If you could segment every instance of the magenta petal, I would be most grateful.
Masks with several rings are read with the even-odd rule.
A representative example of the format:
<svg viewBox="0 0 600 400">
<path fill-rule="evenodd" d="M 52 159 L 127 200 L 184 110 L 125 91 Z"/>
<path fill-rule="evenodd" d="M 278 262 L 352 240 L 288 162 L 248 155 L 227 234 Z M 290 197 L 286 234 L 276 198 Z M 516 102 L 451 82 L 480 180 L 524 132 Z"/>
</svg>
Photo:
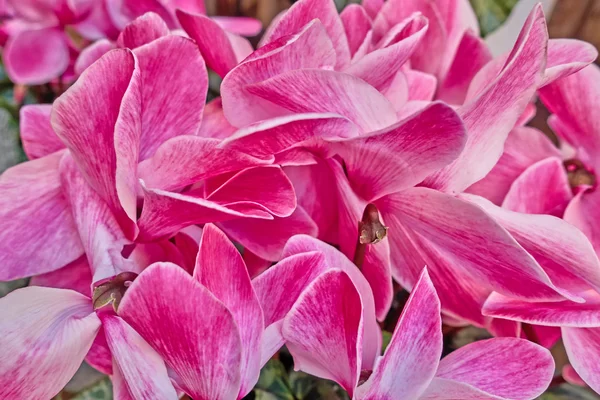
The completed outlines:
<svg viewBox="0 0 600 400">
<path fill-rule="evenodd" d="M 4 172 L 0 177 L 0 219 L 2 227 L 0 239 L 0 280 L 5 281 L 31 276 L 55 270 L 75 260 L 83 254 L 83 248 L 67 201 L 63 196 L 58 168 L 63 152 L 57 152 L 50 155 L 12 167 Z"/>
<path fill-rule="evenodd" d="M 93 341 L 100 326 L 100 321 L 93 312 L 90 298 L 70 290 L 36 287 L 29 287 L 14 291 L 0 300 L 0 317 L 2 321 L 0 325 L 0 348 L 5 350 L 0 368 L 0 395 L 6 399 L 51 399 L 62 390 L 78 369 Z"/>
<path fill-rule="evenodd" d="M 181 389 L 194 398 L 224 400 L 237 398 L 240 387 L 240 377 L 241 345 L 237 326 L 232 315 L 223 304 L 219 301 L 206 289 L 179 267 L 168 263 L 155 263 L 139 275 L 128 290 L 119 307 L 119 315 L 129 324 L 155 349 L 177 376 L 177 382 Z"/>
<path fill-rule="evenodd" d="M 598 369 L 600 352 L 598 347 L 600 342 L 600 328 L 562 328 L 562 337 L 571 365 L 584 382 L 592 388 L 595 392 L 600 393 L 600 381 L 598 373 Z"/>
<path fill-rule="evenodd" d="M 62 149 L 65 147 L 53 130 L 50 124 L 50 117 L 52 106 L 45 104 L 37 104 L 35 105 L 25 105 L 20 110 L 20 135 L 24 151 L 30 160 L 33 159 L 43 157 Z"/>
<path fill-rule="evenodd" d="M 582 69 L 596 60 L 598 52 L 592 44 L 583 41 L 572 39 L 551 39 L 548 43 L 548 61 L 546 67 L 544 79 L 540 86 L 544 86 L 554 81 L 572 74 Z"/>
<path fill-rule="evenodd" d="M 544 65 L 547 40 L 547 30 L 541 5 L 537 5 L 531 13 L 503 69 L 497 77 L 491 82 L 474 98 L 457 110 L 464 122 L 468 137 L 465 149 L 457 160 L 426 180 L 428 185 L 445 191 L 460 192 L 486 175 L 493 167 L 502 154 L 503 145 L 509 133 L 532 98 L 540 82 Z"/>
<path fill-rule="evenodd" d="M 117 41 L 118 47 L 133 49 L 142 46 L 169 34 L 169 30 L 163 19 L 158 15 L 152 12 L 149 12 L 137 18 L 125 27 L 118 37 Z"/>
<path fill-rule="evenodd" d="M 371 29 L 372 25 L 371 19 L 364 8 L 357 4 L 350 4 L 343 9 L 340 16 L 347 38 L 351 57 L 354 56 L 357 51 L 364 41 L 368 33 Z"/>
<path fill-rule="evenodd" d="M 284 320 L 282 332 L 288 348 L 294 359 L 294 368 L 322 378 L 333 380 L 338 383 L 352 396 L 358 381 L 361 367 L 360 356 L 362 352 L 363 331 L 362 306 L 361 298 L 348 274 L 340 270 L 332 270 L 323 274 L 308 286 Z"/>
<path fill-rule="evenodd" d="M 86 69 L 108 52 L 116 48 L 114 43 L 107 39 L 102 39 L 93 43 L 89 46 L 82 50 L 77 59 L 74 66 L 74 70 L 77 75 L 81 75 L 85 69 Z"/>
<path fill-rule="evenodd" d="M 113 369 L 117 368 L 133 399 L 164 400 L 177 400 L 178 396 L 170 380 L 163 360 L 135 330 L 118 316 L 107 314 L 100 317 L 111 352 L 115 360 Z"/>
<path fill-rule="evenodd" d="M 263 314 L 258 298 L 254 291 L 248 272 L 240 254 L 231 241 L 217 228 L 213 224 L 208 224 L 204 227 L 194 274 L 194 277 L 225 305 L 232 314 L 238 326 L 241 339 L 242 352 L 241 369 L 241 382 L 240 396 L 242 397 L 252 390 L 259 378 L 261 354 L 261 338 L 264 327 Z"/>
<path fill-rule="evenodd" d="M 58 77 L 65 71 L 69 64 L 69 50 L 65 34 L 57 28 L 45 28 L 37 30 L 26 30 L 11 36 L 3 50 L 3 59 L 7 74 L 14 83 L 32 85 L 44 84 Z"/>
<path fill-rule="evenodd" d="M 84 72 L 74 85 L 55 101 L 51 119 L 54 130 L 66 145 L 86 180 L 99 195 L 109 204 L 128 237 L 133 238 L 135 234 L 137 180 L 136 175 L 141 124 L 140 117 L 141 106 L 140 75 L 136 59 L 130 51 L 118 49 L 109 52 Z"/>
<path fill-rule="evenodd" d="M 426 269 L 424 269 L 411 293 L 408 301 L 396 326 L 391 340 L 383 357 L 379 359 L 369 379 L 357 389 L 357 399 L 379 398 L 384 399 L 417 399 L 423 393 L 436 373 L 443 345 L 442 326 L 440 314 L 440 303 Z"/>
</svg>

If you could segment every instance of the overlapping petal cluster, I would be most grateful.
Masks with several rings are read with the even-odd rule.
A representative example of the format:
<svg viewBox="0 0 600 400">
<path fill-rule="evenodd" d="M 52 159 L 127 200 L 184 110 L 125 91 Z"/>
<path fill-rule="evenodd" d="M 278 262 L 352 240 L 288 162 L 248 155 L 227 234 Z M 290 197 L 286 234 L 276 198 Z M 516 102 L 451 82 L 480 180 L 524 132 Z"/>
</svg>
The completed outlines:
<svg viewBox="0 0 600 400">
<path fill-rule="evenodd" d="M 256 49 L 242 36 L 257 33 L 256 21 L 207 18 L 200 1 L 124 1 L 114 2 L 8 2 L 12 22 L 42 21 L 62 45 L 36 43 L 25 30 L 11 32 L 3 53 L 10 76 L 18 83 L 40 83 L 63 75 L 70 64 L 76 81 L 52 104 L 25 105 L 21 110 L 21 140 L 29 160 L 0 175 L 0 281 L 31 277 L 29 286 L 0 299 L 0 393 L 5 399 L 52 398 L 65 386 L 83 360 L 112 378 L 115 399 L 177 399 L 182 392 L 194 399 L 242 399 L 256 386 L 262 366 L 285 345 L 294 359 L 295 368 L 338 383 L 354 399 L 534 399 L 548 387 L 556 367 L 548 349 L 562 336 L 571 364 L 564 375 L 600 392 L 600 239 L 595 172 L 600 154 L 600 122 L 594 111 L 600 95 L 600 69 L 590 65 L 598 54 L 589 44 L 575 40 L 549 39 L 541 6 L 534 7 L 510 52 L 494 59 L 479 35 L 477 21 L 467 0 L 365 0 L 338 13 L 332 0 L 299 0 L 270 25 Z M 442 324 L 459 327 L 471 324 L 489 330 L 496 338 L 467 345 L 441 359 L 443 348 Z M 411 293 L 384 354 L 380 323 L 386 319 L 396 293 L 394 281 Z M 539 97 L 552 113 L 549 122 L 562 143 L 560 149 L 527 123 L 535 112 L 534 100 Z M 70 46 L 66 26 L 97 34 L 95 43 L 66 56 L 59 51 Z M 221 77 L 220 96 L 207 103 L 208 68 Z M 18 41 L 41 48 L 47 56 L 37 64 L 29 62 L 29 50 Z"/>
</svg>

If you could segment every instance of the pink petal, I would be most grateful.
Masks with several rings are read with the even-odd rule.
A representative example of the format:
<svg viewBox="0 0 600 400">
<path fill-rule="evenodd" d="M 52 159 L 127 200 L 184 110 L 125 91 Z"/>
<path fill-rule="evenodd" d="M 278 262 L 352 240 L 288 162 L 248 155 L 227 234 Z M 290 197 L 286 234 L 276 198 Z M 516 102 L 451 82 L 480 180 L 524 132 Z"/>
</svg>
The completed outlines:
<svg viewBox="0 0 600 400">
<path fill-rule="evenodd" d="M 600 202 L 600 190 L 590 190 L 588 191 L 583 191 L 574 197 L 567 207 L 564 214 L 564 219 L 571 224 L 577 227 L 580 231 L 584 233 L 591 242 L 597 254 L 600 254 L 600 233 L 598 224 L 594 222 L 597 221 Z"/>
<path fill-rule="evenodd" d="M 320 113 L 333 112 L 348 118 L 366 132 L 369 132 L 384 128 L 396 122 L 396 113 L 391 103 L 377 90 L 360 79 L 348 74 L 333 71 L 314 69 L 303 69 L 286 72 L 264 81 L 247 86 L 248 92 L 273 103 L 285 110 L 282 114 L 315 112 Z"/>
<path fill-rule="evenodd" d="M 544 80 L 541 86 L 544 86 L 554 81 L 572 74 L 582 69 L 596 60 L 598 52 L 592 44 L 583 41 L 572 39 L 551 39 L 548 43 L 548 60 L 545 72 Z"/>
<path fill-rule="evenodd" d="M 439 391 L 436 380 L 440 378 L 459 384 L 454 387 L 448 381 L 442 386 L 447 394 L 452 393 L 452 397 L 442 395 L 436 399 L 460 398 L 465 399 L 516 399 L 533 399 L 542 394 L 548 387 L 552 379 L 554 371 L 554 361 L 549 351 L 540 346 L 525 340 L 514 338 L 497 338 L 471 343 L 453 352 L 441 360 L 433 385 L 428 391 Z M 468 397 L 461 393 L 471 394 L 474 388 L 484 393 L 477 397 Z M 429 393 L 423 397 L 428 398 Z"/>
<path fill-rule="evenodd" d="M 322 378 L 333 380 L 338 383 L 352 396 L 360 374 L 360 355 L 362 351 L 362 334 L 363 326 L 361 298 L 349 276 L 341 270 L 332 270 L 323 274 L 309 285 L 285 318 L 282 329 L 282 333 L 288 348 L 294 359 L 294 368 Z"/>
<path fill-rule="evenodd" d="M 436 373 L 443 345 L 442 326 L 440 314 L 440 303 L 426 269 L 424 269 L 419 278 L 403 310 L 385 354 L 377 363 L 370 378 L 358 388 L 357 399 L 379 398 L 384 399 L 419 398 L 425 390 Z"/>
<path fill-rule="evenodd" d="M 169 29 L 163 19 L 158 15 L 152 12 L 149 12 L 137 18 L 127 25 L 120 34 L 117 40 L 118 47 L 133 49 L 142 46 L 169 34 Z"/>
<path fill-rule="evenodd" d="M 595 392 L 600 393 L 600 382 L 598 372 L 598 357 L 600 353 L 597 346 L 600 342 L 600 328 L 562 328 L 562 334 L 563 340 L 569 361 L 574 369 L 584 382 L 592 388 Z"/>
<path fill-rule="evenodd" d="M 317 21 L 313 21 L 296 34 L 283 37 L 261 48 L 253 53 L 242 63 L 230 71 L 221 84 L 221 91 L 223 103 L 223 109 L 228 121 L 235 126 L 240 127 L 281 114 L 282 110 L 271 103 L 247 92 L 246 85 L 260 82 L 287 71 L 305 68 L 332 68 L 335 63 L 335 51 L 329 38 L 322 24 Z"/>
<path fill-rule="evenodd" d="M 238 326 L 241 339 L 242 352 L 241 367 L 241 382 L 240 396 L 242 397 L 252 390 L 259 378 L 261 351 L 261 336 L 264 328 L 263 313 L 258 298 L 254 291 L 248 272 L 240 254 L 231 241 L 217 228 L 213 224 L 208 224 L 204 227 L 194 274 L 195 278 L 226 306 L 233 316 Z"/>
<path fill-rule="evenodd" d="M 171 383 L 163 360 L 137 332 L 120 317 L 104 313 L 101 317 L 108 344 L 115 360 L 113 370 L 118 370 L 133 399 L 154 399 L 159 400 L 178 399 L 175 389 Z"/>
<path fill-rule="evenodd" d="M 33 276 L 28 285 L 66 289 L 70 289 L 78 292 L 85 296 L 91 296 L 91 291 L 92 277 L 89 264 L 86 257 L 83 256 L 57 270 L 39 275 Z"/>
<path fill-rule="evenodd" d="M 502 207 L 518 212 L 532 214 L 548 214 L 556 216 L 560 218 L 573 196 L 562 160 L 552 157 L 538 162 L 530 167 L 514 181 L 502 204 Z"/>
<path fill-rule="evenodd" d="M 409 92 L 409 100 L 418 100 L 429 101 L 433 100 L 437 86 L 437 79 L 433 75 L 414 70 L 408 70 L 404 72 L 408 82 Z"/>
<path fill-rule="evenodd" d="M 125 229 L 127 236 L 131 238 L 135 237 L 136 199 L 138 150 L 141 125 L 140 116 L 141 106 L 140 75 L 136 60 L 132 53 L 126 50 L 117 49 L 109 52 L 84 72 L 74 85 L 55 101 L 51 119 L 54 130 L 69 149 L 77 165 L 88 183 L 108 204 L 116 215 L 120 225 Z"/>
<path fill-rule="evenodd" d="M 340 16 L 348 42 L 351 57 L 354 56 L 357 51 L 364 41 L 368 33 L 371 29 L 372 25 L 371 19 L 364 8 L 357 4 L 350 4 L 343 9 Z"/>
<path fill-rule="evenodd" d="M 541 5 L 538 5 L 531 13 L 503 70 L 484 90 L 458 110 L 468 132 L 468 138 L 465 149 L 460 158 L 431 177 L 427 181 L 428 185 L 445 191 L 460 192 L 486 175 L 493 167 L 502 154 L 503 145 L 509 133 L 527 106 L 539 84 L 544 63 L 547 38 L 547 30 Z"/>
<path fill-rule="evenodd" d="M 114 43 L 107 39 L 102 39 L 93 43 L 89 46 L 82 50 L 77 59 L 74 66 L 74 70 L 77 75 L 81 75 L 84 71 L 105 54 L 112 50 L 116 48 Z"/>
<path fill-rule="evenodd" d="M 27 398 L 46 399 L 52 398 L 59 393 L 76 372 L 90 347 L 100 326 L 100 321 L 93 312 L 90 299 L 74 291 L 59 289 L 36 287 L 29 287 L 14 291 L 1 299 L 0 316 L 2 323 L 0 327 L 0 348 L 5 349 L 0 369 L 1 396 L 7 399 L 23 399 Z"/>
<path fill-rule="evenodd" d="M 215 21 L 218 25 L 229 33 L 239 35 L 251 37 L 259 34 L 262 30 L 262 24 L 258 19 L 247 17 L 242 17 L 212 16 L 211 19 Z"/>
<path fill-rule="evenodd" d="M 228 35 L 216 21 L 206 16 L 187 13 L 178 9 L 177 16 L 182 27 L 191 38 L 195 41 L 201 52 L 208 66 L 220 76 L 223 77 L 241 61 L 246 56 L 252 52 L 252 48 L 248 41 L 241 38 L 246 45 L 247 49 L 241 57 L 237 55 Z"/>
<path fill-rule="evenodd" d="M 561 157 L 560 151 L 542 131 L 529 127 L 516 127 L 511 131 L 504 145 L 504 151 L 494 168 L 490 171 L 486 177 L 470 186 L 466 191 L 470 193 L 481 195 L 491 201 L 495 204 L 500 205 L 504 199 L 515 179 L 529 167 L 537 162 L 550 157 Z"/>
<path fill-rule="evenodd" d="M 20 135 L 23 148 L 29 159 L 34 159 L 46 156 L 64 148 L 65 147 L 53 130 L 50 124 L 50 114 L 53 106 L 46 104 L 37 104 L 35 105 L 25 105 L 20 110 Z"/>
<path fill-rule="evenodd" d="M 322 23 L 333 44 L 337 58 L 336 65 L 336 69 L 340 69 L 346 67 L 350 61 L 350 51 L 348 45 L 348 41 L 344 30 L 344 26 L 333 2 L 328 0 L 300 0 L 289 9 L 269 28 L 262 39 L 261 44 L 268 44 L 279 38 L 289 35 L 296 34 L 303 29 L 305 25 L 316 19 Z"/>
<path fill-rule="evenodd" d="M 50 155 L 12 167 L 4 172 L 0 177 L 0 219 L 2 227 L 0 239 L 0 280 L 7 281 L 56 270 L 80 257 L 83 253 L 81 242 L 67 202 L 62 193 L 58 168 L 63 152 L 57 152 Z"/>
<path fill-rule="evenodd" d="M 7 74 L 14 83 L 32 85 L 44 84 L 58 77 L 67 69 L 69 62 L 69 50 L 65 34 L 57 28 L 43 28 L 38 30 L 26 30 L 15 34 L 11 36 L 3 50 L 3 59 Z"/>
<path fill-rule="evenodd" d="M 462 151 L 466 136 L 462 122 L 454 110 L 443 103 L 434 103 L 416 114 L 375 133 L 341 142 L 333 147 L 343 159 L 346 167 L 346 174 L 353 188 L 367 201 L 416 185 L 429 175 L 452 162 Z"/>
<path fill-rule="evenodd" d="M 240 378 L 241 344 L 237 326 L 232 315 L 223 304 L 219 301 L 206 289 L 179 267 L 168 263 L 156 263 L 139 275 L 128 290 L 119 307 L 119 315 L 129 324 L 155 349 L 177 376 L 177 383 L 185 393 L 195 398 L 226 399 L 236 398 L 240 388 Z"/>
</svg>

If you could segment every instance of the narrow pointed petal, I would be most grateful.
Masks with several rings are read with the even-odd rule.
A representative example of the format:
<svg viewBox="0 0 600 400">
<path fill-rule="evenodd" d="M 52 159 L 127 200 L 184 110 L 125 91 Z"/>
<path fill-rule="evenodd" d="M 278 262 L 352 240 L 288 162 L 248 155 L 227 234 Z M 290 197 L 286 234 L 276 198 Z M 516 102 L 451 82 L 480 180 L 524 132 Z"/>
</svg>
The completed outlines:
<svg viewBox="0 0 600 400">
<path fill-rule="evenodd" d="M 70 289 L 78 292 L 85 296 L 91 296 L 92 275 L 89 264 L 85 256 L 81 256 L 76 260 L 57 270 L 31 277 L 29 285 L 65 289 Z"/>
<path fill-rule="evenodd" d="M 600 353 L 598 346 L 600 342 L 600 328 L 562 328 L 562 335 L 568 357 L 572 367 L 586 384 L 590 386 L 595 392 L 600 393 L 600 381 L 598 373 L 599 357 Z"/>
<path fill-rule="evenodd" d="M 27 398 L 48 399 L 59 393 L 76 372 L 90 347 L 100 326 L 100 321 L 93 312 L 90 298 L 70 290 L 36 287 L 29 287 L 14 291 L 0 300 L 0 317 L 2 321 L 0 328 L 0 348 L 5 349 L 0 369 L 0 394 L 3 399 L 23 399 Z"/>
<path fill-rule="evenodd" d="M 117 40 L 118 47 L 133 49 L 142 46 L 169 34 L 169 29 L 163 19 L 158 15 L 152 12 L 149 12 L 137 18 L 127 25 L 120 34 Z"/>
<path fill-rule="evenodd" d="M 542 6 L 538 4 L 531 13 L 501 73 L 474 98 L 470 100 L 458 110 L 468 133 L 468 139 L 462 155 L 453 163 L 426 180 L 428 186 L 451 192 L 460 192 L 486 175 L 494 166 L 502 154 L 503 145 L 508 135 L 533 96 L 542 78 L 548 37 Z"/>
<path fill-rule="evenodd" d="M 351 56 L 354 56 L 357 51 L 364 41 L 368 33 L 371 29 L 372 25 L 371 19 L 364 8 L 357 4 L 350 4 L 344 8 L 340 14 L 340 16 L 348 41 L 349 48 Z"/>
<path fill-rule="evenodd" d="M 593 221 L 598 221 L 598 213 L 600 209 L 600 191 L 596 190 L 582 191 L 572 199 L 564 213 L 564 219 L 571 224 L 575 226 L 584 233 L 591 242 L 597 254 L 600 254 L 600 227 Z"/>
<path fill-rule="evenodd" d="M 5 281 L 26 277 L 56 270 L 80 257 L 83 253 L 83 248 L 67 201 L 62 192 L 58 168 L 63 152 L 57 152 L 47 156 L 15 166 L 5 171 L 0 177 L 0 219 L 2 227 L 0 238 L 0 280 Z"/>
<path fill-rule="evenodd" d="M 50 117 L 52 106 L 44 104 L 38 104 L 34 105 L 25 105 L 20 110 L 20 135 L 24 151 L 30 160 L 43 157 L 65 148 L 65 146 L 54 132 L 50 123 Z"/>
<path fill-rule="evenodd" d="M 240 387 L 240 378 L 241 344 L 237 326 L 231 314 L 221 302 L 178 266 L 167 263 L 156 263 L 140 274 L 129 288 L 119 307 L 119 315 L 141 335 L 158 353 L 165 361 L 166 365 L 176 373 L 179 386 L 190 396 L 201 399 L 208 398 L 217 400 L 237 398 Z"/>
<path fill-rule="evenodd" d="M 114 43 L 107 39 L 102 39 L 93 43 L 89 46 L 82 50 L 77 59 L 75 63 L 74 68 L 75 73 L 79 76 L 89 67 L 100 58 L 111 50 L 115 49 L 116 47 Z"/>
<path fill-rule="evenodd" d="M 363 318 L 361 298 L 349 276 L 341 270 L 332 270 L 320 276 L 305 290 L 284 320 L 282 331 L 288 348 L 294 359 L 295 368 L 319 377 L 333 380 L 341 385 L 352 397 L 359 378 L 361 366 Z"/>
<path fill-rule="evenodd" d="M 384 399 L 417 398 L 424 392 L 437 370 L 440 356 L 442 352 L 443 339 L 441 326 L 440 303 L 426 269 L 424 269 L 419 278 L 403 310 L 390 342 L 383 357 L 379 359 L 369 379 L 357 389 L 357 398 L 362 399 L 379 398 Z"/>
<path fill-rule="evenodd" d="M 548 63 L 547 63 L 543 81 L 541 86 L 544 86 L 564 77 L 568 76 L 584 68 L 595 61 L 599 53 L 592 44 L 580 40 L 570 39 L 551 39 L 548 43 Z"/>
<path fill-rule="evenodd" d="M 263 314 L 258 298 L 254 291 L 248 272 L 240 254 L 231 241 L 217 228 L 210 223 L 204 226 L 194 273 L 194 277 L 228 308 L 238 325 L 241 339 L 242 351 L 241 368 L 241 382 L 240 396 L 244 396 L 251 391 L 259 378 L 261 350 L 261 338 L 264 327 Z"/>
<path fill-rule="evenodd" d="M 116 366 L 129 392 L 134 399 L 164 400 L 177 400 L 178 396 L 169 378 L 164 362 L 152 347 L 129 325 L 118 316 L 107 314 L 100 316 L 105 331 L 108 344 L 115 360 L 113 370 Z"/>
<path fill-rule="evenodd" d="M 54 130 L 70 150 L 72 156 L 88 183 L 109 205 L 130 238 L 135 237 L 137 169 L 139 139 L 141 126 L 140 77 L 136 59 L 130 51 L 117 49 L 108 53 L 86 70 L 73 86 L 54 102 L 51 120 Z"/>
</svg>

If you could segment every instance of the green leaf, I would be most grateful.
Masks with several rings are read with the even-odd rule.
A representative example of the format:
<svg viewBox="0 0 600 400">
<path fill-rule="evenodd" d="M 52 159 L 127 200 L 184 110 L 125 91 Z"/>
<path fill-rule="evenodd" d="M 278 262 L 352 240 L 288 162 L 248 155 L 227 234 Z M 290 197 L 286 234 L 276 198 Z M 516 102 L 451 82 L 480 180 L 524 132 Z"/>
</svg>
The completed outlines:
<svg viewBox="0 0 600 400">
<path fill-rule="evenodd" d="M 484 37 L 491 33 L 503 24 L 510 14 L 515 5 L 517 4 L 518 0 L 470 0 L 478 19 L 481 31 L 481 35 Z"/>
</svg>

